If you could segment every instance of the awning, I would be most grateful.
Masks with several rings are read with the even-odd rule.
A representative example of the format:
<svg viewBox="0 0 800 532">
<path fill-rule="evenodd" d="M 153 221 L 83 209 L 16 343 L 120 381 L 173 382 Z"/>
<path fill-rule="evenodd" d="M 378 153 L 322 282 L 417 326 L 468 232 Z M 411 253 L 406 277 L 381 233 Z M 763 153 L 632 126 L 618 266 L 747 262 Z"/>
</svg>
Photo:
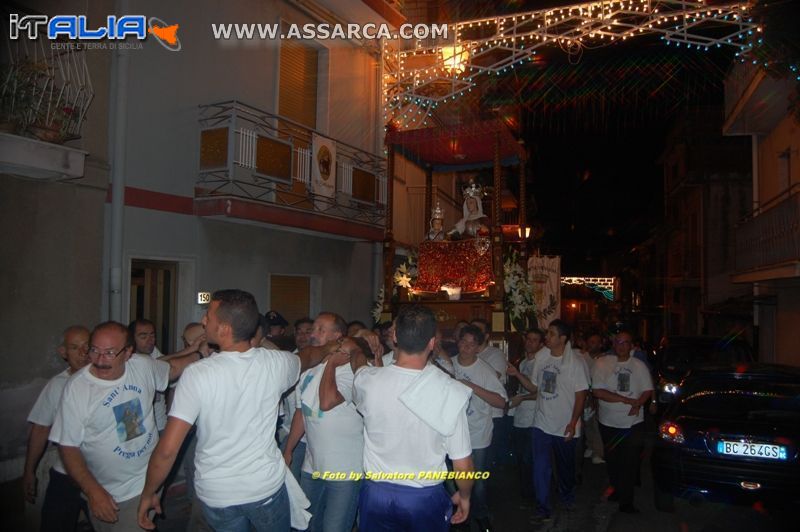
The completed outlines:
<svg viewBox="0 0 800 532">
<path fill-rule="evenodd" d="M 387 143 L 393 144 L 399 153 L 420 166 L 431 165 L 434 171 L 458 171 L 492 167 L 494 162 L 495 137 L 499 135 L 501 165 L 506 166 L 517 165 L 524 154 L 523 148 L 502 120 L 497 119 L 488 121 L 476 122 L 448 128 L 430 128 L 388 132 Z"/>
</svg>

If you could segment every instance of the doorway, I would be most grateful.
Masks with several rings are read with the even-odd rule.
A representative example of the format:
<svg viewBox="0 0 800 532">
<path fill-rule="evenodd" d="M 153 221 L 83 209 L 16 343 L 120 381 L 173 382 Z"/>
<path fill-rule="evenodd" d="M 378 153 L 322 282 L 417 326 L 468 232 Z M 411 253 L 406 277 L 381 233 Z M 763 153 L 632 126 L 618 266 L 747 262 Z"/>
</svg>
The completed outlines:
<svg viewBox="0 0 800 532">
<path fill-rule="evenodd" d="M 149 319 L 155 324 L 156 336 L 156 344 L 161 352 L 165 354 L 172 352 L 174 343 L 173 333 L 176 329 L 176 292 L 178 263 L 174 262 L 132 259 L 131 263 L 130 286 L 130 299 L 129 316 L 131 321 L 138 319 Z"/>
</svg>

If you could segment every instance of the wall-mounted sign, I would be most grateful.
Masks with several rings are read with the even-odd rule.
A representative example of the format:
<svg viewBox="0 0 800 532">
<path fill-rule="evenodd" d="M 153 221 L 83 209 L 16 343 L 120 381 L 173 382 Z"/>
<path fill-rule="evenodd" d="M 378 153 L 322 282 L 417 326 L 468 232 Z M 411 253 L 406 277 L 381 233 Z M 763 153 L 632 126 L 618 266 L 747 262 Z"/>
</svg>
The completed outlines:
<svg viewBox="0 0 800 532">
<path fill-rule="evenodd" d="M 211 292 L 198 292 L 197 295 L 197 304 L 203 305 L 208 304 L 211 302 Z"/>
</svg>

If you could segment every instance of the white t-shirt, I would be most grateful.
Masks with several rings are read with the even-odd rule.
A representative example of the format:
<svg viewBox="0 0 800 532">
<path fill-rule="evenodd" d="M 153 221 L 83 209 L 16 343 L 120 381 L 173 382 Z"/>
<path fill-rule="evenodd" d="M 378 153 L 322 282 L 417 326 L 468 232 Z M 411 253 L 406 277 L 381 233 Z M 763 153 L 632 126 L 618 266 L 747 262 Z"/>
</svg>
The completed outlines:
<svg viewBox="0 0 800 532">
<path fill-rule="evenodd" d="M 394 357 L 394 353 L 393 351 L 389 351 L 389 352 L 382 355 L 382 363 L 383 367 L 387 367 L 395 363 Z"/>
<path fill-rule="evenodd" d="M 312 411 L 305 403 L 301 402 L 301 407 L 304 418 L 306 441 L 306 452 L 302 470 L 307 473 L 340 472 L 349 473 L 362 471 L 363 460 L 364 430 L 363 420 L 352 401 L 354 375 L 349 364 L 336 367 L 335 378 L 338 391 L 344 397 L 344 401 L 332 409 L 324 412 L 320 410 Z M 325 362 L 304 372 L 301 376 L 297 388 L 297 392 L 300 397 L 314 379 L 320 379 L 328 362 Z"/>
<path fill-rule="evenodd" d="M 153 414 L 153 397 L 156 391 L 164 391 L 168 385 L 169 364 L 143 355 L 134 354 L 127 362 L 123 376 L 113 381 L 98 378 L 90 372 L 91 365 L 82 368 L 68 380 L 63 393 L 61 405 L 50 432 L 50 440 L 61 445 L 79 447 L 89 469 L 95 478 L 119 503 L 140 495 L 143 488 L 149 458 L 159 439 Z"/>
<path fill-rule="evenodd" d="M 628 398 L 639 398 L 643 392 L 654 389 L 650 373 L 646 365 L 641 361 L 631 356 L 624 362 L 620 362 L 615 354 L 596 359 L 592 373 L 592 389 L 603 389 Z M 624 403 L 614 402 L 609 402 L 598 399 L 598 421 L 607 426 L 619 428 L 628 428 L 644 420 L 644 406 L 640 408 L 637 416 L 628 416 L 631 406 Z"/>
<path fill-rule="evenodd" d="M 432 359 L 439 366 L 454 375 L 454 368 L 451 357 L 441 356 L 436 356 Z"/>
<path fill-rule="evenodd" d="M 536 407 L 536 399 L 528 399 L 520 402 L 518 406 L 514 409 L 514 415 L 513 426 L 519 428 L 528 428 L 533 427 L 534 418 Z M 520 373 L 533 380 L 533 371 L 535 359 L 543 350 L 539 350 L 533 359 L 523 359 L 520 364 L 519 369 Z M 527 395 L 529 392 L 523 388 L 520 391 L 520 395 Z"/>
<path fill-rule="evenodd" d="M 258 347 L 242 352 L 220 352 L 192 364 L 185 369 L 179 381 L 169 415 L 197 426 L 195 488 L 199 499 L 211 507 L 220 508 L 257 501 L 273 495 L 284 484 L 285 464 L 274 438 L 280 396 L 297 381 L 300 365 L 299 357 L 287 352 Z"/>
<path fill-rule="evenodd" d="M 448 437 L 442 436 L 403 405 L 398 398 L 420 374 L 421 370 L 408 369 L 393 365 L 386 368 L 363 367 L 358 370 L 354 383 L 354 401 L 364 420 L 364 442 L 363 463 L 364 471 L 372 474 L 413 473 L 414 479 L 384 479 L 383 481 L 407 486 L 420 487 L 441 484 L 442 480 L 421 478 L 419 472 L 446 472 L 445 455 L 449 455 L 451 459 L 460 459 L 471 455 L 470 436 L 465 409 L 459 415 L 454 433 Z"/>
<path fill-rule="evenodd" d="M 507 361 L 505 355 L 502 350 L 493 346 L 489 345 L 477 355 L 478 357 L 494 369 L 499 375 L 500 382 L 505 385 L 507 381 Z M 503 417 L 503 409 L 493 408 L 492 409 L 492 417 L 495 418 Z"/>
<path fill-rule="evenodd" d="M 480 449 L 488 447 L 491 442 L 493 426 L 492 419 L 492 413 L 493 407 L 473 392 L 467 406 L 467 419 L 469 428 L 471 445 L 473 449 Z M 461 366 L 457 356 L 452 361 L 454 366 L 456 379 L 468 381 L 489 391 L 497 393 L 506 399 L 507 394 L 494 369 L 485 362 L 479 358 L 472 364 L 468 366 Z"/>
<path fill-rule="evenodd" d="M 563 436 L 566 428 L 571 419 L 573 408 L 575 404 L 575 393 L 589 389 L 589 379 L 587 367 L 581 356 L 574 352 L 570 353 L 566 350 L 562 356 L 554 357 L 549 351 L 539 354 L 535 359 L 532 382 L 537 386 L 537 396 L 535 417 L 533 426 L 548 434 L 556 436 Z M 581 419 L 576 425 L 575 436 L 579 436 L 581 432 Z M 566 357 L 570 357 L 568 367 L 564 367 L 564 361 Z"/>
<path fill-rule="evenodd" d="M 161 392 L 156 392 L 154 399 L 154 413 L 157 429 L 159 432 L 163 431 L 166 426 L 167 421 L 166 402 L 166 394 Z M 163 356 L 163 355 L 156 345 L 153 351 L 149 356 L 155 360 Z"/>
<path fill-rule="evenodd" d="M 51 378 L 40 393 L 27 419 L 28 422 L 41 426 L 50 427 L 53 425 L 61 400 L 64 388 L 70 376 L 69 369 L 65 370 Z M 65 475 L 66 473 L 59 453 L 56 453 L 52 467 L 57 471 Z"/>
</svg>

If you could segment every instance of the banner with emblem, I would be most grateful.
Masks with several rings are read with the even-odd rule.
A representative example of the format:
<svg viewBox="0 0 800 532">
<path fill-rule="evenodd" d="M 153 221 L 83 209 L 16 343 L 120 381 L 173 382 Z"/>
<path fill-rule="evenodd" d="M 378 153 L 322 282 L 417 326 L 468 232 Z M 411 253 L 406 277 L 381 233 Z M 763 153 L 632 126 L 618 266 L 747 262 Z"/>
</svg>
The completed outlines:
<svg viewBox="0 0 800 532">
<path fill-rule="evenodd" d="M 315 203 L 317 210 L 326 210 L 332 206 L 334 202 L 336 187 L 336 147 L 333 140 L 313 133 L 312 138 L 312 190 L 316 197 Z"/>
<path fill-rule="evenodd" d="M 528 274 L 532 289 L 536 316 L 539 328 L 546 329 L 551 321 L 560 317 L 560 256 L 531 256 L 528 261 Z"/>
</svg>

